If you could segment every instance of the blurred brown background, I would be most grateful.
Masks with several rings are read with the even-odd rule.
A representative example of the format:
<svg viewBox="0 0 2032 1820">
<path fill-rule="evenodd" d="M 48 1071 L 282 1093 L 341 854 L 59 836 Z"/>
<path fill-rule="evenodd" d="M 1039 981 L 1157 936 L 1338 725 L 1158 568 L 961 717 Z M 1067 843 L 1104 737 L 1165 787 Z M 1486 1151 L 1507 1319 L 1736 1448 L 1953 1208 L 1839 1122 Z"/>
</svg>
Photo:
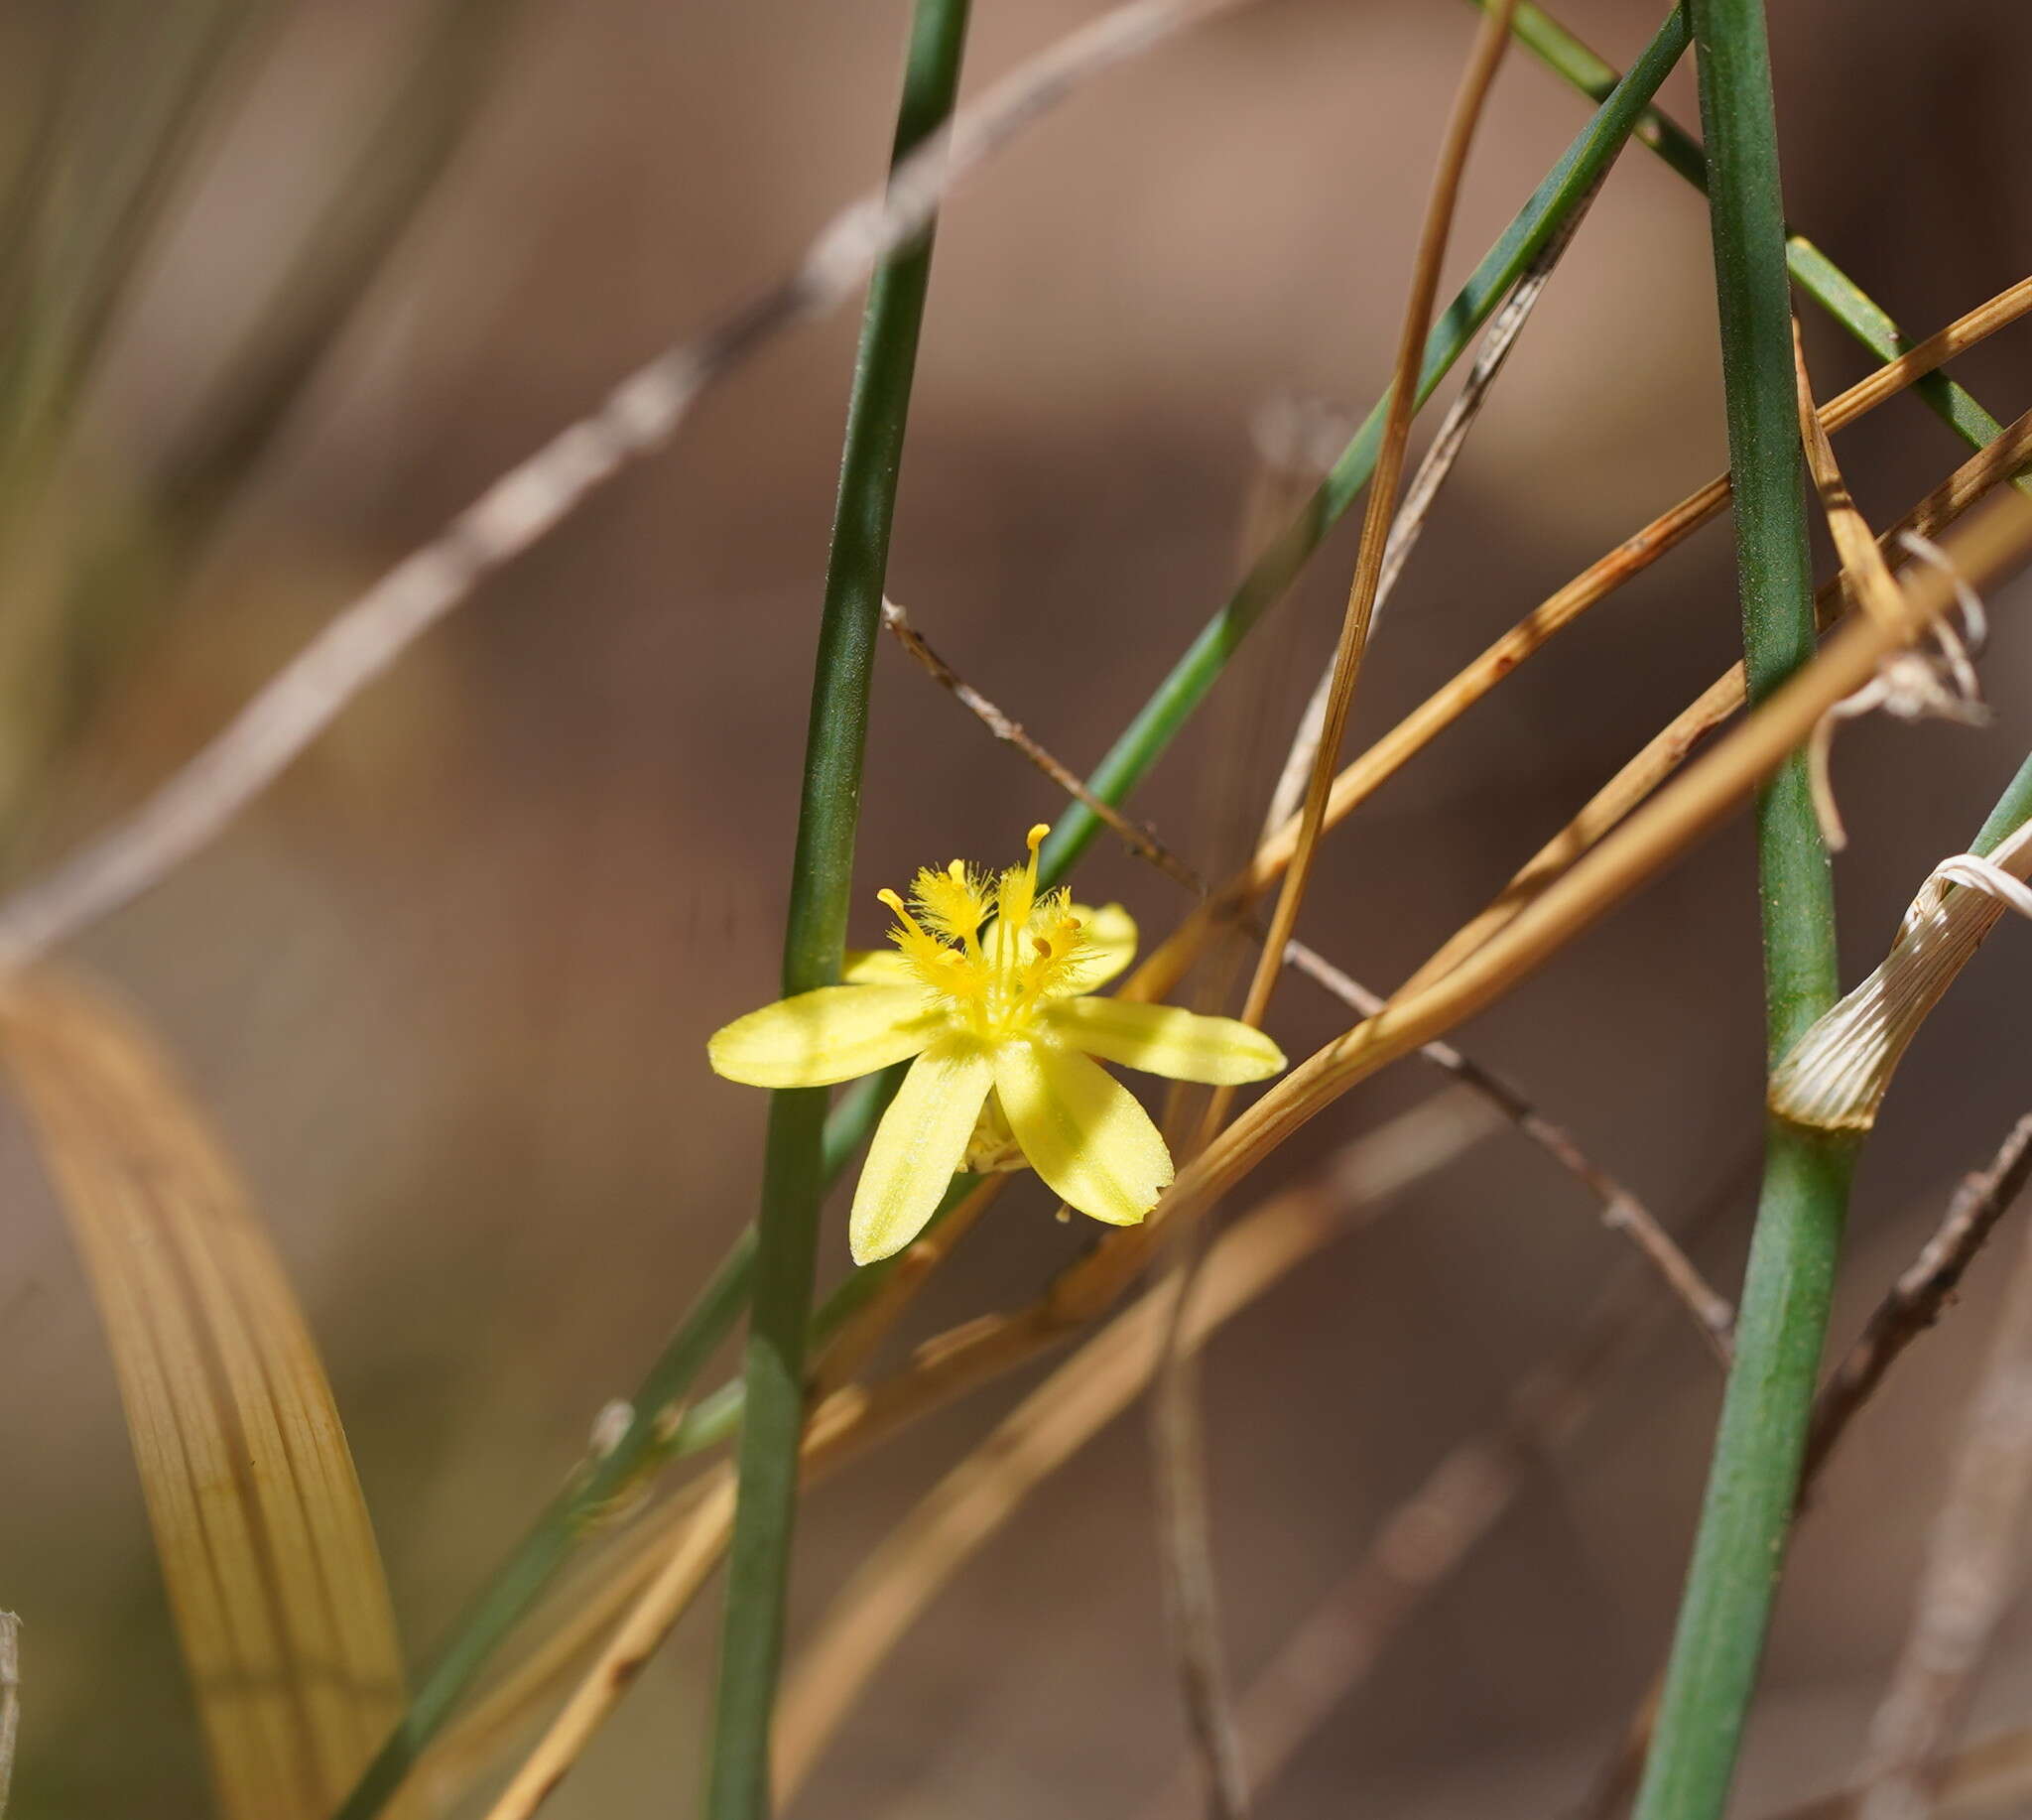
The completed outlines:
<svg viewBox="0 0 2032 1820">
<path fill-rule="evenodd" d="M 703 1036 L 773 992 L 817 605 L 854 328 L 850 315 L 785 340 L 709 402 L 673 452 L 613 487 L 422 649 L 217 848 L 83 946 L 147 1009 L 228 1133 L 304 1292 L 336 1382 L 417 1658 L 580 1452 L 594 1410 L 629 1387 L 752 1203 L 764 1099 L 707 1074 Z M 1224 591 L 1257 412 L 1285 392 L 1364 410 L 1382 383 L 1433 155 L 1474 15 L 1439 0 L 1269 0 L 1113 77 L 1036 130 L 964 193 L 941 232 L 890 587 L 953 663 L 1074 765 L 1090 764 Z M 885 157 L 905 9 L 901 4 L 527 3 L 470 140 L 189 582 L 140 607 L 171 629 L 96 715 L 34 847 L 48 855 L 184 757 L 321 617 L 636 360 L 776 274 Z M 1237 1322 L 1208 1353 L 1206 1382 L 1230 1649 L 1245 1679 L 1351 1561 L 1380 1515 L 1561 1337 L 1619 1254 L 1571 1181 L 1502 1133 Z M 1269 1815 L 1552 1813 L 1579 1794 L 1653 1663 L 1675 1601 L 1716 1396 L 1713 1366 L 1675 1325 L 1270 1794 Z M 1637 149 L 1621 162 L 1488 408 L 1375 642 L 1352 736 L 1369 739 L 1554 586 L 1723 464 L 1713 298 L 1700 197 Z M 818 1816 L 1133 1814 L 1181 1749 L 1151 1539 L 1146 1437 L 1128 1421 L 1052 1482 L 902 1648 L 798 1810 Z M 66 1236 L 10 1116 L 0 1247 L 0 1603 L 23 1613 L 29 1677 L 20 1815 L 203 1814 L 203 1776 L 108 1365 Z M 1618 595 L 1446 737 L 1330 844 L 1303 930 L 1376 986 L 1400 979 L 1736 648 L 1731 550 L 1717 527 Z M 1926 333 L 2027 271 L 2032 182 L 2019 148 L 2032 13 L 1977 1 L 1791 0 L 1773 17 L 1790 215 L 1915 333 Z M 1761 1061 L 1753 885 L 1741 827 L 1708 845 L 1465 1033 L 1673 1223 L 1730 1195 L 1705 1260 L 1734 1283 Z M 411 0 L 298 0 L 267 35 L 89 399 L 93 463 L 142 488 L 289 250 L 341 143 L 410 53 Z M 1839 1779 L 1882 1676 L 2015 1225 L 1856 1433 L 1795 1554 L 1743 1794 L 1744 1811 Z M 2032 934 L 2006 925 L 1929 1027 L 1892 1096 L 1860 1185 L 1838 1337 L 1846 1337 L 1945 1200 L 2032 1099 L 2024 1038 Z M 1854 845 L 1839 865 L 1848 977 L 1871 966 L 1932 861 L 1965 845 L 2032 734 L 2032 660 L 2019 589 L 1996 600 L 1987 731 L 1864 722 L 1842 736 L 1837 770 Z M 880 931 L 874 888 L 954 851 L 997 862 L 1057 807 L 1043 782 L 885 647 L 864 800 L 861 940 Z M 698 1784 L 712 1624 L 700 1610 L 550 1810 L 564 1817 L 682 1810 Z M 1022 1385 L 1011 1382 L 931 1422 L 809 1499 L 798 1603 L 805 1616 Z M 1587 108 L 1519 52 L 1504 70 L 1474 158 L 1449 273 L 1465 271 L 1584 120 Z M 1027 1184 L 1006 1199 L 920 1311 L 926 1326 L 1017 1300 L 1086 1239 Z M 1949 433 L 1907 398 L 1842 438 L 1842 463 L 1872 520 L 1892 518 L 1962 457 Z M 1330 646 L 1352 552 L 1343 534 L 1261 637 L 1274 744 Z M 1084 0 L 976 0 L 970 89 L 1098 10 Z M 98 1 L 0 13 L 6 86 L 55 79 L 85 14 L 146 11 Z M 1433 1088 L 1410 1064 L 1342 1103 L 1280 1161 L 1283 1174 Z M 1136 806 L 1190 853 L 1209 737 L 1184 740 Z M 2032 398 L 2032 341 L 2011 329 L 1956 369 L 2005 419 Z M 1174 888 L 1103 846 L 1082 886 L 1166 927 Z M 1567 20 L 1620 65 L 1656 23 L 1645 7 L 1577 0 Z M 2017 1631 L 1987 1685 L 1986 1717 L 2032 1719 L 2032 1634 Z M 1273 1026 L 1294 1055 L 1339 1028 L 1337 1008 L 1291 980 Z M 1823 394 L 1866 370 L 1866 356 L 1809 322 Z"/>
</svg>

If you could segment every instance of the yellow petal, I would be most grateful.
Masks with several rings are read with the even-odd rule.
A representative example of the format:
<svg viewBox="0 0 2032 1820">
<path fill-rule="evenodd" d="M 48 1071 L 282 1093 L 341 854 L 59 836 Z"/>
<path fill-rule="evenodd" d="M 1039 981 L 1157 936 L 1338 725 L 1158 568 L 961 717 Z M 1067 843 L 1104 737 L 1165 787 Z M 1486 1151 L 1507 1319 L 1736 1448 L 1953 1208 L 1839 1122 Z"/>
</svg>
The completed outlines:
<svg viewBox="0 0 2032 1820">
<path fill-rule="evenodd" d="M 1108 1061 L 1177 1080 L 1230 1086 L 1261 1080 L 1282 1071 L 1287 1061 L 1278 1046 L 1260 1031 L 1235 1019 L 1198 1014 L 1179 1007 L 1080 996 L 1049 1006 L 1045 1019 L 1066 1044 Z"/>
<path fill-rule="evenodd" d="M 1072 912 L 1081 921 L 1080 940 L 1084 951 L 1067 975 L 1061 989 L 1070 993 L 1092 992 L 1121 974 L 1133 960 L 1137 944 L 1137 925 L 1128 912 L 1118 903 L 1095 908 L 1075 904 Z"/>
<path fill-rule="evenodd" d="M 931 1217 L 962 1161 L 994 1075 L 982 1045 L 967 1036 L 947 1034 L 918 1057 L 876 1130 L 856 1191 L 849 1221 L 849 1241 L 854 1262 L 865 1264 L 890 1255 L 914 1239 Z"/>
<path fill-rule="evenodd" d="M 822 988 L 773 1003 L 733 1021 L 708 1039 L 708 1058 L 714 1071 L 727 1079 L 767 1088 L 812 1087 L 833 1084 L 869 1074 L 923 1050 L 943 1029 L 942 1019 L 926 1010 L 926 994 L 919 985 L 853 984 Z"/>
<path fill-rule="evenodd" d="M 1004 1113 L 1020 1146 L 1043 1181 L 1069 1205 L 1107 1224 L 1134 1225 L 1143 1219 L 1173 1176 L 1171 1159 L 1160 1134 L 1135 1098 L 1084 1055 L 1047 1041 L 1015 1041 L 1002 1044 L 995 1053 L 994 1082 Z"/>
<path fill-rule="evenodd" d="M 845 984 L 868 984 L 917 983 L 917 977 L 903 955 L 892 947 L 870 951 L 846 951 L 840 981 Z"/>
</svg>

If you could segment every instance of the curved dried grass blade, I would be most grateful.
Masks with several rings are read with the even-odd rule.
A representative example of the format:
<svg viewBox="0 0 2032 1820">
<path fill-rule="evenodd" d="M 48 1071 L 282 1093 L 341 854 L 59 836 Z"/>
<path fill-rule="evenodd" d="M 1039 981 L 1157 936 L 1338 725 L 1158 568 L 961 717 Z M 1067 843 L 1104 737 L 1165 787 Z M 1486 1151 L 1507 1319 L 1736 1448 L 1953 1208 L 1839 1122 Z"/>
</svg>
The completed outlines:
<svg viewBox="0 0 2032 1820">
<path fill-rule="evenodd" d="M 222 1148 L 163 1055 L 133 1017 L 72 977 L 48 974 L 20 983 L 0 1010 L 0 1042 L 99 1302 L 176 1621 L 197 1699 L 222 1812 L 231 1820 L 314 1820 L 339 1800 L 402 1706 L 400 1653 L 379 1555 L 327 1381 L 296 1299 Z"/>
</svg>

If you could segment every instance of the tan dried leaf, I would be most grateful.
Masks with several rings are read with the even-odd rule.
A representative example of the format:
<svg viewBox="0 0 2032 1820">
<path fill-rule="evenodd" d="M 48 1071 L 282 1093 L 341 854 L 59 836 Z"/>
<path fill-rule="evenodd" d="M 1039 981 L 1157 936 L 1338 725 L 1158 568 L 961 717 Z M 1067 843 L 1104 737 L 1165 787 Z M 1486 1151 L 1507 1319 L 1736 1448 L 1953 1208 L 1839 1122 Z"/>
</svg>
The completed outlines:
<svg viewBox="0 0 2032 1820">
<path fill-rule="evenodd" d="M 320 1820 L 343 1796 L 402 1711 L 401 1662 L 385 1576 L 329 1384 L 296 1297 L 223 1148 L 169 1062 L 132 1015 L 74 976 L 49 972 L 18 982 L 0 1006 L 0 1043 L 99 1303 L 176 1624 L 199 1708 L 221 1812 L 229 1820 Z"/>
</svg>

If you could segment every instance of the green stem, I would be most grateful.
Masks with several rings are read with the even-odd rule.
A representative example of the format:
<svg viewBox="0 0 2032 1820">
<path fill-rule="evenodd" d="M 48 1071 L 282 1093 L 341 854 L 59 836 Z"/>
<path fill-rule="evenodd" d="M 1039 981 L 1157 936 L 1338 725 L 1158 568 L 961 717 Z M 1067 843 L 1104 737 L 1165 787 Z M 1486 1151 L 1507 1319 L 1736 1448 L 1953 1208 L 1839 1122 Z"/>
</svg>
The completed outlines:
<svg viewBox="0 0 2032 1820">
<path fill-rule="evenodd" d="M 1892 318 L 1809 239 L 1787 229 L 1786 262 L 1793 281 L 1856 340 L 1880 360 L 1888 363 L 1915 345 Z M 1540 62 L 1587 97 L 1599 101 L 1619 80 L 1617 71 L 1557 20 L 1526 0 L 1521 0 L 1513 16 L 1513 34 Z M 1957 382 L 1937 371 L 1920 379 L 1914 387 L 1924 402 L 1971 448 L 1982 448 L 2000 433 L 2002 425 Z M 1708 161 L 1699 141 L 1660 108 L 1646 107 L 1632 136 L 1705 195 L 1708 188 Z M 2032 495 L 2032 471 L 2013 481 L 2020 490 Z M 1472 0 L 1485 8 L 1492 0 Z"/>
<path fill-rule="evenodd" d="M 1765 1171 L 1727 1387 L 1636 1820 L 1717 1820 L 1724 1807 L 1759 1664 L 1792 1516 L 1856 1144 L 1774 1120 L 1767 1128 Z M 1789 293 L 1770 67 L 1761 0 L 1692 0 L 1703 121 L 1711 162 L 1711 204 L 1750 702 L 1760 702 L 1814 654 L 1816 630 L 1793 370 Z M 1832 880 L 1800 754 L 1759 792 L 1756 816 L 1762 905 L 1769 1059 L 1776 1061 L 1836 999 L 1838 983 Z"/>
<path fill-rule="evenodd" d="M 737 1452 L 738 1502 L 730 1547 L 706 1801 L 709 1820 L 765 1820 L 770 1810 L 770 1731 L 781 1658 L 805 1410 L 805 1358 L 825 1176 L 826 1089 L 781 1090 L 772 1097 L 744 1370 L 745 1406 Z M 844 948 L 870 685 L 900 462 L 932 256 L 931 231 L 886 261 L 870 286 L 850 405 L 822 617 L 784 954 L 783 988 L 787 997 L 836 981 Z M 904 156 L 949 116 L 956 89 L 969 0 L 917 0 L 893 155 Z"/>
</svg>

